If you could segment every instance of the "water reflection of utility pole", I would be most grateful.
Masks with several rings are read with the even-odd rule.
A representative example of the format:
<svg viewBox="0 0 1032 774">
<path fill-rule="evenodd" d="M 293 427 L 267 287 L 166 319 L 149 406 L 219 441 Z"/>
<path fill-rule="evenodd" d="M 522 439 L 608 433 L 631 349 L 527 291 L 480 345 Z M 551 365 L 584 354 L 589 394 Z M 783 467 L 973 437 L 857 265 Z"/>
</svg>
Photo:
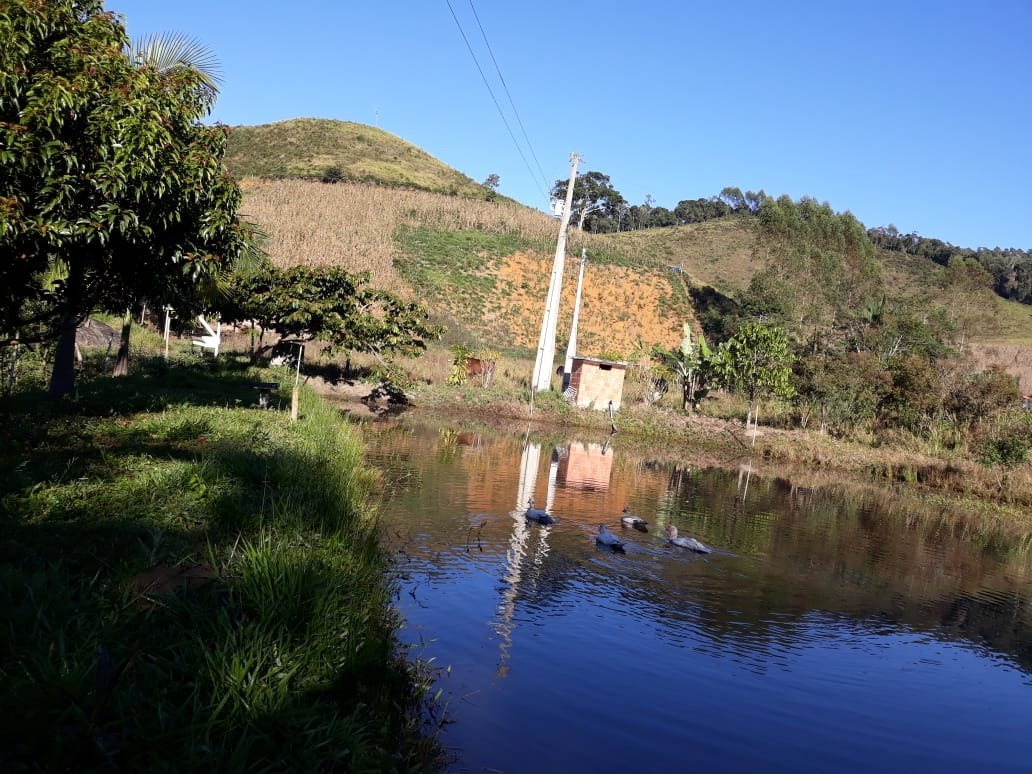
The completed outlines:
<svg viewBox="0 0 1032 774">
<path fill-rule="evenodd" d="M 752 471 L 752 459 L 745 464 L 739 466 L 738 483 L 737 489 L 739 494 L 736 499 L 739 503 L 744 504 L 746 500 Z M 744 486 L 743 483 L 743 473 L 744 475 Z"/>
<path fill-rule="evenodd" d="M 521 459 L 516 506 L 512 513 L 513 527 L 506 556 L 505 585 L 498 607 L 496 631 L 500 638 L 498 666 L 496 672 L 497 677 L 507 677 L 509 653 L 512 645 L 512 633 L 515 626 L 514 619 L 515 602 L 524 573 L 523 565 L 528 552 L 527 542 L 532 530 L 525 516 L 526 508 L 535 491 L 538 472 L 540 468 L 541 448 L 540 444 L 525 441 L 521 455 Z M 550 511 L 554 502 L 556 461 L 558 456 L 553 452 L 545 510 Z M 539 566 L 543 557 L 548 551 L 547 542 L 549 528 L 543 525 L 540 529 L 540 545 L 534 560 L 534 567 Z"/>
</svg>

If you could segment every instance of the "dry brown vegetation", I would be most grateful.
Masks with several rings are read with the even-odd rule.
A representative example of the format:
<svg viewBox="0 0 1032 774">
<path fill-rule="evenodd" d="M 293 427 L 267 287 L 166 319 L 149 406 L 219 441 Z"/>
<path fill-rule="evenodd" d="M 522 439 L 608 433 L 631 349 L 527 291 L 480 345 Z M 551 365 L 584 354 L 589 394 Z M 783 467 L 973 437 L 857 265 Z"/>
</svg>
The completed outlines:
<svg viewBox="0 0 1032 774">
<path fill-rule="evenodd" d="M 479 231 L 516 235 L 540 248 L 513 252 L 492 269 L 498 291 L 475 308 L 466 308 L 457 298 L 449 299 L 444 319 L 460 322 L 475 345 L 534 348 L 537 342 L 558 225 L 550 216 L 520 205 L 462 199 L 428 192 L 361 184 L 327 184 L 296 180 L 269 181 L 248 180 L 243 182 L 245 217 L 263 227 L 269 236 L 266 251 L 278 266 L 309 265 L 338 265 L 354 272 L 369 272 L 372 284 L 411 299 L 419 295 L 397 270 L 395 261 L 402 257 L 394 237 L 399 227 L 420 225 L 447 231 Z M 630 355 L 641 341 L 672 347 L 680 338 L 682 323 L 693 318 L 682 281 L 653 267 L 589 266 L 585 279 L 579 339 L 582 351 Z M 560 330 L 569 330 L 578 266 L 572 259 L 567 264 L 560 310 Z M 598 238 L 588 234 L 572 234 L 570 252 L 597 248 Z M 501 340 L 485 340 L 490 333 Z"/>
<path fill-rule="evenodd" d="M 1002 367 L 1010 373 L 1018 377 L 1021 390 L 1023 395 L 1032 395 L 1032 346 L 1017 344 L 1001 344 L 979 343 L 970 345 L 968 349 L 974 359 L 975 365 L 978 370 L 982 370 L 990 366 L 995 365 Z"/>
<path fill-rule="evenodd" d="M 343 183 L 332 185 L 300 180 L 259 181 L 251 179 L 241 183 L 246 198 L 242 209 L 245 217 L 263 227 L 270 236 L 266 249 L 274 263 L 280 266 L 307 265 L 338 265 L 355 272 L 369 271 L 372 285 L 397 292 L 409 293 L 411 289 L 392 265 L 398 251 L 393 236 L 401 225 L 425 225 L 446 230 L 479 230 L 518 234 L 539 242 L 554 240 L 557 232 L 555 221 L 543 213 L 512 203 L 469 200 L 422 191 L 369 184 Z"/>
<path fill-rule="evenodd" d="M 628 232 L 597 237 L 599 244 L 633 257 L 639 261 L 665 266 L 676 266 L 688 273 L 695 282 L 713 286 L 725 294 L 746 289 L 755 271 L 762 267 L 756 255 L 757 235 L 754 219 L 743 216 L 737 216 L 693 224 Z"/>
</svg>

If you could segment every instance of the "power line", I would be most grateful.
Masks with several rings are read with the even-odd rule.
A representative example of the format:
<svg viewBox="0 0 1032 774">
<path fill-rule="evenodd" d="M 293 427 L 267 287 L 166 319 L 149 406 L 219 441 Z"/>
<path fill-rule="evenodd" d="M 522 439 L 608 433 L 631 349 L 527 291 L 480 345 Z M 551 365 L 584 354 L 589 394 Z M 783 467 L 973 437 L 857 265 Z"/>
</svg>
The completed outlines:
<svg viewBox="0 0 1032 774">
<path fill-rule="evenodd" d="M 534 160 L 541 177 L 541 181 L 548 187 L 548 181 L 539 161 L 508 87 L 500 69 L 485 31 L 472 0 L 468 1 L 496 70 L 499 79 L 502 84 L 522 133 L 523 137 Z"/>
<path fill-rule="evenodd" d="M 532 169 L 496 98 L 488 80 L 465 33 L 453 8 L 450 0 L 446 0 L 448 7 L 471 56 L 485 84 L 503 122 L 532 179 L 547 200 L 548 194 L 541 189 Z"/>
</svg>

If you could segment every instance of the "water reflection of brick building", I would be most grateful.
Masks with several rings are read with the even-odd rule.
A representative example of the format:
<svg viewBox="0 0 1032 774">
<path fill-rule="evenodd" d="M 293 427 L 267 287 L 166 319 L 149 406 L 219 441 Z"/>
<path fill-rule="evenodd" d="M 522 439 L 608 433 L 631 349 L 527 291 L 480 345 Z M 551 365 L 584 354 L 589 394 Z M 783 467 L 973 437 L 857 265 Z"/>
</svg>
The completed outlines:
<svg viewBox="0 0 1032 774">
<path fill-rule="evenodd" d="M 578 489 L 586 491 L 608 491 L 612 469 L 613 455 L 612 451 L 599 444 L 590 443 L 573 442 L 560 452 L 557 476 L 559 486 L 569 489 Z"/>
</svg>

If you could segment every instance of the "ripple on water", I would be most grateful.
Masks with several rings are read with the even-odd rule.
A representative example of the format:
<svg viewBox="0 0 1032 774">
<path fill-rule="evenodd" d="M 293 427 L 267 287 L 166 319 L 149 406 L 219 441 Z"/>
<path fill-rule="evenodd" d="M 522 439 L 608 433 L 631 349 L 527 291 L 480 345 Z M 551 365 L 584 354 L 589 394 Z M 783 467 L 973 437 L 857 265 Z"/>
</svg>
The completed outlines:
<svg viewBox="0 0 1032 774">
<path fill-rule="evenodd" d="M 413 433 L 385 459 L 403 461 L 404 477 L 422 488 L 398 487 L 383 506 L 387 529 L 403 536 L 405 581 L 397 601 L 425 655 L 453 668 L 440 682 L 453 714 L 443 740 L 463 751 L 462 768 L 516 771 L 672 771 L 684 768 L 688 750 L 693 768 L 704 771 L 773 770 L 844 771 L 876 765 L 879 771 L 964 771 L 1021 769 L 1032 757 L 1032 737 L 1024 726 L 1032 711 L 1029 571 L 1017 553 L 959 538 L 941 524 L 889 512 L 879 499 L 851 501 L 816 491 L 800 493 L 775 482 L 708 471 L 688 471 L 627 459 L 617 446 L 606 491 L 596 476 L 590 490 L 574 488 L 570 466 L 542 452 L 536 471 L 521 465 L 522 441 L 448 448 Z M 616 515 L 625 504 L 654 523 L 652 533 L 618 532 L 628 545 L 624 555 L 596 549 L 593 537 L 600 519 L 620 530 Z M 665 522 L 719 549 L 709 557 L 673 550 L 657 534 Z M 553 503 L 559 522 L 546 530 L 519 518 L 528 492 Z"/>
</svg>

